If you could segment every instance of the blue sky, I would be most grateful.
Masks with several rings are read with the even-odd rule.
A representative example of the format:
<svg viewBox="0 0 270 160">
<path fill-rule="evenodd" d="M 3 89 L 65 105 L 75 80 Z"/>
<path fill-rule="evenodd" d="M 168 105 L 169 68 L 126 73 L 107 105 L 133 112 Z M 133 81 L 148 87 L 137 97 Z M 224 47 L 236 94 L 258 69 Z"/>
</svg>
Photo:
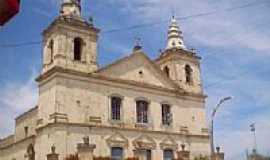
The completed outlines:
<svg viewBox="0 0 270 160">
<path fill-rule="evenodd" d="M 206 104 L 208 114 L 221 97 L 228 96 L 234 96 L 233 100 L 223 105 L 216 118 L 216 143 L 225 150 L 227 159 L 243 159 L 246 149 L 252 147 L 252 135 L 249 129 L 249 124 L 256 122 L 257 128 L 259 152 L 270 154 L 270 144 L 266 140 L 270 135 L 270 67 L 269 63 L 270 55 L 270 0 L 152 0 L 83 0 L 83 14 L 85 18 L 93 15 L 95 24 L 103 31 L 136 25 L 170 20 L 173 11 L 178 18 L 202 13 L 215 12 L 215 14 L 180 20 L 181 28 L 184 34 L 185 42 L 189 48 L 195 48 L 202 59 L 202 75 L 205 93 L 209 96 Z M 4 137 L 14 131 L 14 118 L 36 104 L 38 91 L 34 79 L 40 73 L 42 44 L 16 47 L 3 47 L 2 44 L 9 44 L 41 41 L 41 31 L 46 28 L 58 13 L 59 1 L 55 0 L 23 0 L 20 14 L 0 30 L 0 137 Z M 111 33 L 101 32 L 99 46 L 99 62 L 102 67 L 130 53 L 136 37 L 141 37 L 146 54 L 153 59 L 159 55 L 158 49 L 165 49 L 168 23 L 164 22 L 151 26 Z M 246 5 L 253 4 L 240 9 L 230 10 L 225 9 Z"/>
</svg>

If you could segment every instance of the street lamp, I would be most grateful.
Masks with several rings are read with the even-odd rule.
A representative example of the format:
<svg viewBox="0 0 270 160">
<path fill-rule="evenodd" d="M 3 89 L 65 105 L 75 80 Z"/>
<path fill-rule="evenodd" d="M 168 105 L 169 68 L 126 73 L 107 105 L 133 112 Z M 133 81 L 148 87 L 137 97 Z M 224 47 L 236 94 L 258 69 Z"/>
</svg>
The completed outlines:
<svg viewBox="0 0 270 160">
<path fill-rule="evenodd" d="M 222 104 L 226 101 L 230 100 L 233 98 L 230 96 L 228 97 L 226 97 L 220 100 L 219 102 L 213 110 L 212 114 L 211 115 L 211 127 L 210 125 L 211 129 L 211 132 L 210 137 L 211 135 L 210 139 L 211 137 L 210 141 L 211 139 L 211 154 L 212 156 L 215 152 L 214 145 L 214 118 L 218 109 L 220 108 L 221 104 Z"/>
</svg>

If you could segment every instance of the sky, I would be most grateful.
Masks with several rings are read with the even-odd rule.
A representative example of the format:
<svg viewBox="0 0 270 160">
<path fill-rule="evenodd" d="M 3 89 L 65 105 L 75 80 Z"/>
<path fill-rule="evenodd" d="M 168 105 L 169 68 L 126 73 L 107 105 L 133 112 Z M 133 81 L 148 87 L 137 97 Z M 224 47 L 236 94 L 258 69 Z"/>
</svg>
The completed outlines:
<svg viewBox="0 0 270 160">
<path fill-rule="evenodd" d="M 189 48 L 195 48 L 198 55 L 202 57 L 201 64 L 204 92 L 208 95 L 206 106 L 208 117 L 215 106 L 222 97 L 233 96 L 232 100 L 223 104 L 215 118 L 215 143 L 220 146 L 225 153 L 227 160 L 243 160 L 247 149 L 251 149 L 253 145 L 253 137 L 249 125 L 256 122 L 257 143 L 259 152 L 270 155 L 270 143 L 267 139 L 270 135 L 270 56 L 270 0 L 139 0 L 83 0 L 83 15 L 86 19 L 93 16 L 95 26 L 101 29 L 98 50 L 98 60 L 101 67 L 129 54 L 130 54 L 137 37 L 141 38 L 144 50 L 150 58 L 154 59 L 159 56 L 159 50 L 166 47 L 166 36 L 169 20 L 173 14 L 179 19 L 179 23 L 184 35 L 185 44 Z M 21 13 L 0 30 L 0 139 L 14 132 L 14 118 L 37 104 L 38 96 L 38 91 L 35 79 L 39 74 L 41 69 L 42 44 L 24 45 L 9 45 L 13 44 L 22 44 L 30 42 L 38 42 L 42 41 L 41 33 L 58 14 L 60 0 L 23 0 L 21 6 Z M 125 29 L 131 26 L 144 26 L 131 29 Z M 121 28 L 117 33 L 108 31 Z"/>
</svg>

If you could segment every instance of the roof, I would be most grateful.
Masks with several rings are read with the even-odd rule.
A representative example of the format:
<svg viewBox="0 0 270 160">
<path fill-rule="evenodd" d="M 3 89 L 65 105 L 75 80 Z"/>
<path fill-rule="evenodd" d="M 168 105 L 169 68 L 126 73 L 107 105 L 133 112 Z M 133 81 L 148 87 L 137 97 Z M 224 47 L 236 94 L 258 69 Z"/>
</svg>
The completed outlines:
<svg viewBox="0 0 270 160">
<path fill-rule="evenodd" d="M 173 88 L 177 90 L 184 90 L 177 85 L 169 78 L 166 75 L 148 56 L 141 50 L 136 50 L 138 51 L 135 51 L 131 54 L 130 55 L 120 59 L 98 70 L 96 73 L 105 76 L 110 76 L 110 74 L 106 74 L 110 71 L 113 71 L 114 67 L 115 68 L 122 63 L 129 62 L 127 61 L 132 61 L 132 59 L 135 59 L 141 57 L 143 58 L 141 60 L 148 64 L 152 69 L 153 67 L 153 72 L 155 72 L 159 78 L 160 82 L 161 80 L 165 83 L 166 81 L 166 86 L 170 85 L 170 88 Z M 136 81 L 134 77 L 130 77 L 127 79 Z M 147 82 L 145 83 L 153 84 L 155 83 L 151 83 Z M 125 68 L 121 69 L 123 70 L 127 69 Z M 121 78 L 119 77 L 114 77 L 117 78 Z"/>
<path fill-rule="evenodd" d="M 38 109 L 38 106 L 36 106 L 23 113 L 14 119 L 17 121 L 24 118 L 26 116 L 30 114 Z"/>
</svg>

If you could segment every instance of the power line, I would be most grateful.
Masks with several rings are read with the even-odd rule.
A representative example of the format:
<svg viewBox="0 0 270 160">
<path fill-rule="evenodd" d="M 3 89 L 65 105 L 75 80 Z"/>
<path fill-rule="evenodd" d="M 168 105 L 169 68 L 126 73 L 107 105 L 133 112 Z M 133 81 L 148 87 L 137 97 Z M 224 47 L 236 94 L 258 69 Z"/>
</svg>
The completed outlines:
<svg viewBox="0 0 270 160">
<path fill-rule="evenodd" d="M 264 3 L 269 3 L 269 1 L 263 1 L 259 2 L 253 2 L 242 5 L 237 6 L 233 7 L 227 8 L 221 11 L 218 10 L 214 11 L 201 13 L 188 16 L 178 17 L 175 18 L 178 20 L 187 20 L 189 19 L 201 17 L 213 15 L 222 12 L 228 12 L 236 10 L 254 6 L 263 4 Z M 170 21 L 168 20 L 164 20 L 160 21 L 149 23 L 142 24 L 129 26 L 128 27 L 118 28 L 107 30 L 106 30 L 100 33 L 107 34 L 113 33 L 117 32 L 121 32 L 124 31 L 131 30 L 148 27 L 165 23 L 167 23 Z M 4 48 L 17 47 L 26 46 L 37 45 L 42 43 L 42 41 L 34 41 L 32 42 L 28 42 L 9 44 L 0 44 L 0 48 Z"/>
<path fill-rule="evenodd" d="M 270 1 L 263 1 L 259 2 L 255 2 L 249 3 L 242 5 L 237 6 L 228 8 L 225 9 L 220 11 L 218 10 L 196 14 L 187 16 L 180 17 L 176 17 L 177 20 L 187 20 L 189 19 L 201 17 L 208 16 L 223 12 L 230 12 L 236 10 L 245 8 L 260 5 L 266 3 L 270 3 Z M 107 34 L 105 33 L 111 33 L 123 31 L 127 30 L 131 30 L 141 28 L 148 27 L 165 23 L 167 23 L 170 21 L 168 20 L 164 20 L 162 21 L 155 22 L 151 23 L 148 23 L 126 27 L 115 29 L 108 30 L 101 33 Z"/>
<path fill-rule="evenodd" d="M 20 43 L 8 44 L 0 44 L 0 48 L 11 48 L 11 47 L 15 48 L 23 46 L 27 46 L 38 45 L 42 43 L 42 41 L 34 41 L 30 42 L 24 42 Z"/>
</svg>

